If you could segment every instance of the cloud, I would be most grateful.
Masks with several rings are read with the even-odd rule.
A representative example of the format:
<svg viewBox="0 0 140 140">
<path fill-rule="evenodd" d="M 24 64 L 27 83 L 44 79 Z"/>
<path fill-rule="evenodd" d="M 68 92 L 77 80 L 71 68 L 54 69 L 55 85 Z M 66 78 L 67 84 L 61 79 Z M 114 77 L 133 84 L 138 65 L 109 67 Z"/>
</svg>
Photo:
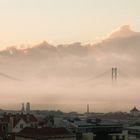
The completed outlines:
<svg viewBox="0 0 140 140">
<path fill-rule="evenodd" d="M 129 37 L 135 36 L 135 35 L 139 34 L 140 35 L 139 33 L 135 32 L 132 30 L 131 29 L 130 25 L 125 25 L 121 26 L 118 28 L 114 30 L 110 33 L 107 35 L 108 40 L 110 37 L 111 39 L 116 38 Z"/>
<path fill-rule="evenodd" d="M 8 74 L 16 75 L 20 77 L 41 77 L 47 78 L 53 76 L 80 76 L 78 77 L 84 76 L 88 76 L 92 75 L 93 77 L 98 73 L 100 68 L 101 74 L 105 69 L 109 69 L 115 65 L 120 69 L 135 77 L 140 77 L 139 70 L 140 58 L 139 54 L 140 48 L 139 49 L 140 43 L 140 32 L 135 32 L 131 30 L 130 26 L 124 25 L 114 30 L 104 39 L 98 43 L 91 45 L 83 45 L 78 42 L 70 44 L 63 44 L 56 46 L 50 44 L 45 41 L 41 43 L 31 47 L 27 48 L 18 49 L 14 46 L 0 52 L 0 56 L 1 68 L 4 71 Z M 9 71 L 10 68 L 10 73 Z"/>
<path fill-rule="evenodd" d="M 140 58 L 139 54 L 140 50 L 140 32 L 134 32 L 127 24 L 114 30 L 103 39 L 99 42 L 92 45 L 83 45 L 78 42 L 70 44 L 63 44 L 56 46 L 50 44 L 45 41 L 41 43 L 31 47 L 26 48 L 18 49 L 14 46 L 0 52 L 0 72 L 9 75 L 13 75 L 18 78 L 23 80 L 23 82 L 11 81 L 7 79 L 0 79 L 2 83 L 1 93 L 5 92 L 5 96 L 2 99 L 7 95 L 12 94 L 13 98 L 17 97 L 19 102 L 28 98 L 31 102 L 35 104 L 36 102 L 39 104 L 47 102 L 54 104 L 60 103 L 65 104 L 72 102 L 72 104 L 86 104 L 89 102 L 94 105 L 94 102 L 97 106 L 98 110 L 103 111 L 103 106 L 107 106 L 106 110 L 110 110 L 109 106 L 117 99 L 117 101 L 122 103 L 122 107 L 124 104 L 126 110 L 129 109 L 125 106 L 128 104 L 133 105 L 139 98 L 138 92 L 140 89 L 138 84 L 140 76 Z M 111 74 L 111 68 L 115 66 L 118 68 L 118 82 L 116 87 L 112 87 Z M 114 110 L 120 109 L 117 106 Z M 11 85 L 7 89 L 7 84 Z M 126 96 L 130 98 L 126 100 Z M 69 108 L 65 108 L 64 106 L 65 110 Z M 136 97 L 132 96 L 135 95 Z"/>
</svg>

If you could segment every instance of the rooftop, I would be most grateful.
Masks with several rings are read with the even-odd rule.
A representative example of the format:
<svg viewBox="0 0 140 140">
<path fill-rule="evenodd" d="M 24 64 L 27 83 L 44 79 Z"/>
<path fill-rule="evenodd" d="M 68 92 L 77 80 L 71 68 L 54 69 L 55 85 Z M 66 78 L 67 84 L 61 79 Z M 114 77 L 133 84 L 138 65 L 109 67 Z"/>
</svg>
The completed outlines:
<svg viewBox="0 0 140 140">
<path fill-rule="evenodd" d="M 139 111 L 134 105 L 134 108 L 129 111 L 131 112 L 135 112 L 133 111 L 138 112 L 139 112 Z"/>
<path fill-rule="evenodd" d="M 27 123 L 33 122 L 37 122 L 38 121 L 36 117 L 34 115 L 30 114 L 14 114 L 8 113 L 10 114 L 4 114 L 2 118 L 0 118 L 1 123 L 2 122 L 5 122 L 10 123 L 11 119 L 13 120 L 13 126 L 17 126 L 15 125 L 22 119 Z"/>
<path fill-rule="evenodd" d="M 37 128 L 32 128 L 26 127 L 28 128 L 24 128 L 23 130 L 16 134 L 16 136 L 24 137 L 33 138 L 41 138 L 56 137 L 75 137 L 75 135 L 74 135 L 65 128 L 64 127 L 50 128 L 52 127 Z"/>
</svg>

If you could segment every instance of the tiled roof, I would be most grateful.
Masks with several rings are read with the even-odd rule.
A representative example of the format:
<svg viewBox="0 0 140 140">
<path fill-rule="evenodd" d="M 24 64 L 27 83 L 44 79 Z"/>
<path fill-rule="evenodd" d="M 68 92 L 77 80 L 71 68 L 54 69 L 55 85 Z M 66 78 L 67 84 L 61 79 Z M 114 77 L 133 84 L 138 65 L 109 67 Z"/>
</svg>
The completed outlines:
<svg viewBox="0 0 140 140">
<path fill-rule="evenodd" d="M 28 128 L 25 128 L 21 131 L 18 133 L 17 132 L 17 136 L 27 137 L 34 138 L 38 138 L 53 137 L 71 137 L 69 136 L 73 137 L 74 135 L 70 133 L 67 129 L 63 127 L 55 128 L 48 127 L 40 128 L 32 128 L 26 127 Z"/>
</svg>

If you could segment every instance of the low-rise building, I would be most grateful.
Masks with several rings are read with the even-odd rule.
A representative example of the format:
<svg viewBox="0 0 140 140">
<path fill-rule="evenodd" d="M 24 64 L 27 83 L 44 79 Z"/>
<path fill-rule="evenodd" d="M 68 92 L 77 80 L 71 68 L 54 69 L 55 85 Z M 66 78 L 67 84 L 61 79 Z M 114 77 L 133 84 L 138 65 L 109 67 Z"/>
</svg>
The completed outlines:
<svg viewBox="0 0 140 140">
<path fill-rule="evenodd" d="M 86 140 L 84 139 L 93 140 L 128 140 L 128 136 L 127 131 L 123 131 L 123 126 L 121 124 L 107 120 L 84 120 L 80 121 L 77 121 L 72 124 L 75 126 L 75 130 L 77 135 L 77 140 Z"/>
<path fill-rule="evenodd" d="M 140 139 L 140 126 L 139 126 L 133 125 L 135 126 L 131 126 L 124 128 L 127 130 L 128 130 L 129 135 L 129 139 L 132 140 L 130 139 L 135 140 L 136 139 Z"/>
<path fill-rule="evenodd" d="M 15 133 L 20 132 L 23 128 L 28 127 L 37 127 L 38 121 L 34 115 L 30 114 L 4 114 L 2 118 L 0 119 L 2 123 L 3 122 L 8 124 L 8 132 L 11 133 Z"/>
<path fill-rule="evenodd" d="M 0 122 L 0 140 L 7 140 L 8 136 L 8 123 Z"/>
</svg>

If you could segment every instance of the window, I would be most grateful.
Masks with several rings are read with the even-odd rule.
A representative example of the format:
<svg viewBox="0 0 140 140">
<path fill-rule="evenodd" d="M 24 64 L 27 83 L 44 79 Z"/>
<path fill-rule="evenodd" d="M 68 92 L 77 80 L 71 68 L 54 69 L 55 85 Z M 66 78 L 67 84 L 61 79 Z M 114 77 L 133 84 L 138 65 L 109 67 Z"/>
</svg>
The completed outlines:
<svg viewBox="0 0 140 140">
<path fill-rule="evenodd" d="M 2 131 L 6 131 L 6 126 L 3 126 L 2 129 Z"/>
<path fill-rule="evenodd" d="M 23 124 L 20 124 L 20 128 L 23 129 Z"/>
</svg>

